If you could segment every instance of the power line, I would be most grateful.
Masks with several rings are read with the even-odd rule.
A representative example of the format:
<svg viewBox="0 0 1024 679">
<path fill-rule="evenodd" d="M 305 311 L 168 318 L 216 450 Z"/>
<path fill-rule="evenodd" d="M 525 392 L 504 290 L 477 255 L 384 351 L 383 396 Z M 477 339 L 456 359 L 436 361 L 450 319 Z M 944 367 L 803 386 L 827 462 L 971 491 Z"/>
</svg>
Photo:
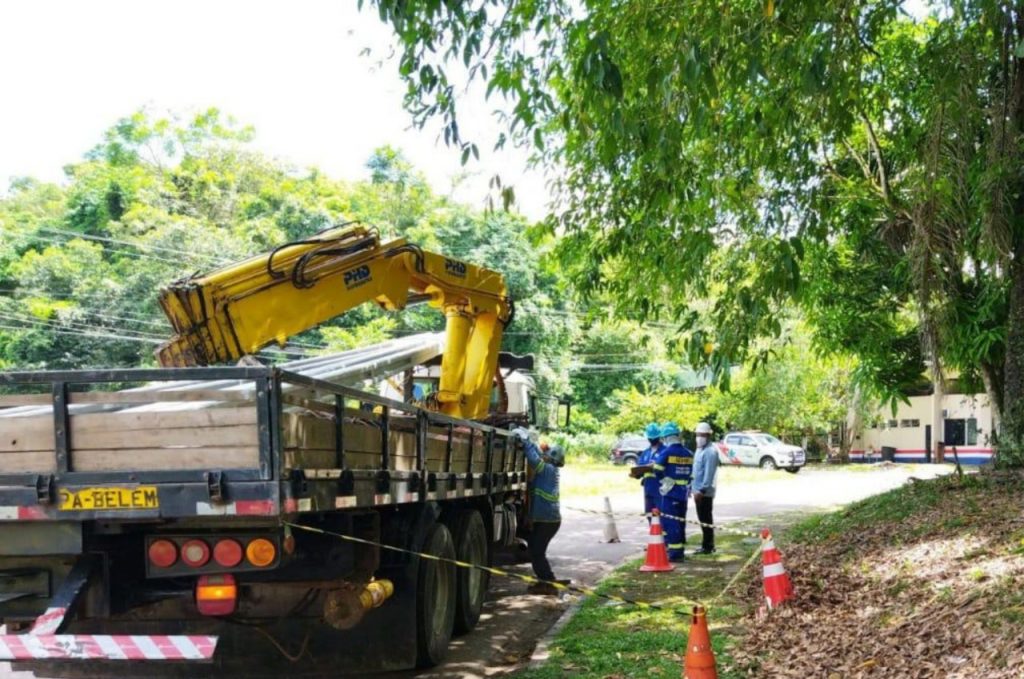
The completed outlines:
<svg viewBox="0 0 1024 679">
<path fill-rule="evenodd" d="M 0 313 L 0 318 L 23 323 L 29 323 L 41 327 L 59 329 L 70 328 L 73 330 L 84 330 L 89 331 L 98 329 L 106 331 L 111 329 L 104 326 L 97 326 L 73 321 L 69 322 L 63 322 L 56 320 L 42 319 L 26 316 L 13 315 Z M 156 341 L 164 341 L 158 336 L 144 333 L 122 328 L 117 328 L 121 333 L 131 333 L 135 336 Z"/>
<path fill-rule="evenodd" d="M 141 342 L 149 344 L 160 344 L 160 340 L 155 340 L 138 337 L 133 337 L 102 333 L 91 333 L 72 331 L 67 331 L 48 328 L 46 332 L 82 337 L 102 339 L 113 339 L 125 341 L 130 341 Z M 11 330 L 29 330 L 34 328 L 29 327 L 0 324 L 0 328 Z"/>
<path fill-rule="evenodd" d="M 203 257 L 214 261 L 219 264 L 229 263 L 230 260 L 218 257 L 211 253 L 191 252 L 155 245 L 123 240 L 107 237 L 84 234 L 78 232 L 39 226 L 38 231 L 63 235 L 101 242 L 119 244 L 146 250 L 166 252 L 172 254 Z M 163 260 L 167 262 L 176 260 Z M 65 240 L 60 242 L 69 242 Z"/>
</svg>

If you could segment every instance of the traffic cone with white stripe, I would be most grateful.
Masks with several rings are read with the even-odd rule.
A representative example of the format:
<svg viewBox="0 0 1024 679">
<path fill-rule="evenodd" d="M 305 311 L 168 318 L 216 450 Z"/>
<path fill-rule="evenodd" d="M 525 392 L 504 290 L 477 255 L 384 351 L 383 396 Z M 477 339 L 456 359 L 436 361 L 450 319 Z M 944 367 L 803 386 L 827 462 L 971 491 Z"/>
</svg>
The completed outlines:
<svg viewBox="0 0 1024 679">
<path fill-rule="evenodd" d="M 769 528 L 763 528 L 762 534 L 763 580 L 764 591 L 769 609 L 777 607 L 794 596 L 792 583 L 782 564 L 780 552 L 774 544 Z"/>
<path fill-rule="evenodd" d="M 604 499 L 605 510 L 604 511 L 606 520 L 604 530 L 604 543 L 619 543 L 620 539 L 618 534 L 610 501 L 610 498 L 606 496 Z"/>
<path fill-rule="evenodd" d="M 674 567 L 669 561 L 660 520 L 660 514 L 658 509 L 653 509 L 646 553 L 645 562 L 640 568 L 640 572 L 660 572 L 673 571 Z"/>
<path fill-rule="evenodd" d="M 694 606 L 691 626 L 685 655 L 682 675 L 683 679 L 717 679 L 717 671 L 708 628 L 705 608 L 700 606 Z"/>
</svg>

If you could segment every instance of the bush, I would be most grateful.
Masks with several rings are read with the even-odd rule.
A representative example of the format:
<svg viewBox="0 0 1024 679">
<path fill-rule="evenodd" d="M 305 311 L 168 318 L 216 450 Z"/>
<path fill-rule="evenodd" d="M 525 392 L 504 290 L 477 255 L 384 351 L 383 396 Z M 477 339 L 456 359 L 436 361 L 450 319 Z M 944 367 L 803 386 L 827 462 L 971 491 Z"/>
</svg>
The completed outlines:
<svg viewBox="0 0 1024 679">
<path fill-rule="evenodd" d="M 698 422 L 707 418 L 708 408 L 703 393 L 687 392 L 670 393 L 664 392 L 645 394 L 635 389 L 615 391 L 612 399 L 618 411 L 605 423 L 604 432 L 614 434 L 636 432 L 642 432 L 647 424 L 651 422 L 663 423 L 667 421 L 675 421 L 683 430 L 692 431 Z"/>
<path fill-rule="evenodd" d="M 562 446 L 570 462 L 603 462 L 608 460 L 609 453 L 617 440 L 615 436 L 607 434 L 578 434 L 556 433 L 550 436 L 549 440 Z"/>
</svg>

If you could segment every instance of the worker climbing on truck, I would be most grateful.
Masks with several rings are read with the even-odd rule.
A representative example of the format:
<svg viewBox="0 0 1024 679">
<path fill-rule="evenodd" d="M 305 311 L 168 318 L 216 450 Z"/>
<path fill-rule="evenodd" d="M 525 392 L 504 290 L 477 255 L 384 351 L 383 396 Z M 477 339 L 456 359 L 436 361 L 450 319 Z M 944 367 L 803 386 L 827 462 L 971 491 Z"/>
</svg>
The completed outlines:
<svg viewBox="0 0 1024 679">
<path fill-rule="evenodd" d="M 512 430 L 513 435 L 522 440 L 530 474 L 529 495 L 529 528 L 528 541 L 532 567 L 536 577 L 546 582 L 532 584 L 527 591 L 532 594 L 556 595 L 558 591 L 550 582 L 568 583 L 568 581 L 557 581 L 546 555 L 547 547 L 559 530 L 561 523 L 559 496 L 559 470 L 564 464 L 564 450 L 556 444 L 543 451 L 533 442 L 527 429 L 519 427 Z"/>
</svg>

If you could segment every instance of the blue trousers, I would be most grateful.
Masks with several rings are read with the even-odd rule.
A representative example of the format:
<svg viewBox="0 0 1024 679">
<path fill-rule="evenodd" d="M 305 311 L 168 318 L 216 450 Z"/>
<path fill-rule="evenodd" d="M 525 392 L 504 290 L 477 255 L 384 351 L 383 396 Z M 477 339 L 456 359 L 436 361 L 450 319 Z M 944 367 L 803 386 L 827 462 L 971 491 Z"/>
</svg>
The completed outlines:
<svg viewBox="0 0 1024 679">
<path fill-rule="evenodd" d="M 685 542 L 685 522 L 663 516 L 662 522 L 669 559 L 677 559 L 683 557 Z M 667 514 L 685 518 L 687 510 L 687 497 L 684 493 L 682 498 L 667 496 L 662 497 L 660 510 L 663 514 Z"/>
<path fill-rule="evenodd" d="M 645 493 L 644 496 L 644 513 L 650 515 L 653 509 L 658 508 L 660 511 L 661 501 L 661 496 L 657 494 L 649 494 Z M 650 523 L 650 519 L 648 516 L 648 520 Z"/>
</svg>

